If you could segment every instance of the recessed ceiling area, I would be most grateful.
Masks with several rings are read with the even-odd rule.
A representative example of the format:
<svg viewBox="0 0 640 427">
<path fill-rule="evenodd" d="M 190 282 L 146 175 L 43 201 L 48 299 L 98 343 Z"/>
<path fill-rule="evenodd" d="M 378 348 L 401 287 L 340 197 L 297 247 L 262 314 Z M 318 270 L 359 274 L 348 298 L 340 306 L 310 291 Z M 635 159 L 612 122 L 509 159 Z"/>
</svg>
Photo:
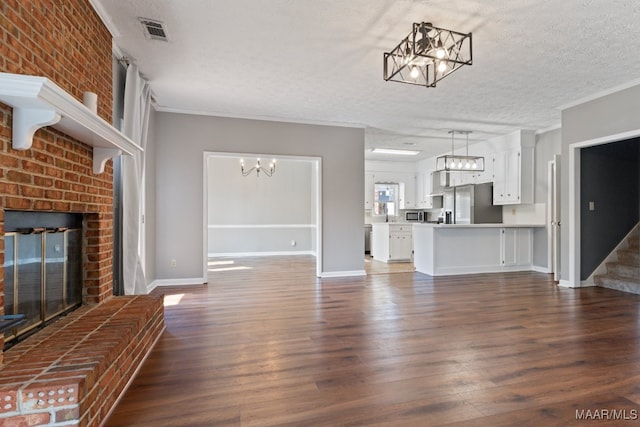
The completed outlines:
<svg viewBox="0 0 640 427">
<path fill-rule="evenodd" d="M 360 127 L 365 128 L 365 159 L 390 159 L 370 152 L 373 147 L 419 150 L 418 159 L 439 155 L 450 149 L 449 129 L 471 129 L 470 144 L 520 129 L 545 130 L 560 126 L 561 107 L 603 91 L 640 80 L 640 24 L 640 3 L 626 0 L 571 0 L 554 2 L 534 0 L 494 0 L 403 1 L 391 0 L 309 1 L 209 0 L 90 0 L 109 28 L 120 51 L 133 60 L 150 82 L 158 110 L 221 116 Z M 473 34 L 473 65 L 463 67 L 440 82 L 435 89 L 383 81 L 383 53 L 392 50 L 411 30 L 413 22 L 429 22 L 448 29 Z M 148 38 L 140 26 L 139 17 L 161 22 L 170 37 L 166 43 Z"/>
</svg>

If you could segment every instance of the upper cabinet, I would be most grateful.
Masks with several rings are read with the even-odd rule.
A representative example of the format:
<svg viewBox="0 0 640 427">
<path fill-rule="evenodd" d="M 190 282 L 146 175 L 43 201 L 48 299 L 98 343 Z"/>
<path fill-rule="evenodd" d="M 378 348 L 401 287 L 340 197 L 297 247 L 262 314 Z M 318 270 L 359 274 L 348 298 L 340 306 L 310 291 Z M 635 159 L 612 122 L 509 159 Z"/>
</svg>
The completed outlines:
<svg viewBox="0 0 640 427">
<path fill-rule="evenodd" d="M 416 178 L 415 174 L 411 173 L 412 174 L 401 174 L 400 189 L 400 196 L 399 205 L 400 209 L 413 209 L 417 207 L 416 197 Z"/>
<path fill-rule="evenodd" d="M 504 150 L 494 154 L 492 159 L 493 171 L 493 205 L 526 204 L 533 204 L 534 188 L 535 135 L 531 131 L 519 131 L 510 135 Z"/>
<path fill-rule="evenodd" d="M 443 188 L 440 183 L 441 174 L 439 173 L 427 171 L 418 173 L 416 177 L 416 197 L 417 203 L 416 207 L 420 209 L 428 209 L 441 208 L 442 202 L 441 204 Z M 440 196 L 433 195 L 435 194 L 440 194 Z"/>
<path fill-rule="evenodd" d="M 375 178 L 373 173 L 365 172 L 364 187 L 364 209 L 369 210 L 373 208 L 374 200 L 374 188 Z"/>
<path fill-rule="evenodd" d="M 424 209 L 430 208 L 429 204 L 431 199 L 430 195 L 431 191 L 431 172 L 422 172 L 417 174 L 416 179 L 416 198 L 417 208 Z"/>
</svg>

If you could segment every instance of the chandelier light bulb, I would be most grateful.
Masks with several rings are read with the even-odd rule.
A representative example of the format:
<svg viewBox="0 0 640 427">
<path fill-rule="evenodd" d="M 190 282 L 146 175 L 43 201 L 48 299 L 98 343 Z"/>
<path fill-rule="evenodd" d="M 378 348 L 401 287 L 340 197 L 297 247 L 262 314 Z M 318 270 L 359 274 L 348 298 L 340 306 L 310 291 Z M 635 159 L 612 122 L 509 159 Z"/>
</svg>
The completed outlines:
<svg viewBox="0 0 640 427">
<path fill-rule="evenodd" d="M 459 160 L 458 167 L 458 169 L 462 169 L 462 167 L 463 165 L 461 160 Z"/>
<path fill-rule="evenodd" d="M 438 59 L 442 59 L 446 56 L 446 52 L 444 48 L 441 47 L 436 50 L 436 56 Z"/>
<path fill-rule="evenodd" d="M 474 161 L 472 165 L 473 170 L 474 169 L 477 169 L 478 166 L 476 161 Z"/>
<path fill-rule="evenodd" d="M 453 159 L 450 164 L 450 168 L 453 168 L 451 169 L 455 168 L 455 159 Z"/>
<path fill-rule="evenodd" d="M 419 70 L 418 70 L 417 66 L 413 66 L 410 73 L 410 76 L 415 79 L 418 78 L 419 74 Z"/>
<path fill-rule="evenodd" d="M 268 177 L 270 177 L 275 173 L 276 169 L 276 159 L 272 159 L 269 165 L 269 167 L 261 165 L 261 159 L 257 158 L 254 166 L 249 169 L 245 169 L 245 163 L 243 158 L 240 159 L 241 172 L 244 177 L 248 176 L 255 171 L 257 177 L 259 177 L 261 172 Z"/>
<path fill-rule="evenodd" d="M 471 167 L 471 165 L 469 161 L 467 160 L 465 164 L 465 169 L 470 169 Z"/>
<path fill-rule="evenodd" d="M 438 65 L 438 72 L 443 73 L 447 70 L 447 66 L 446 61 L 440 61 Z"/>
</svg>

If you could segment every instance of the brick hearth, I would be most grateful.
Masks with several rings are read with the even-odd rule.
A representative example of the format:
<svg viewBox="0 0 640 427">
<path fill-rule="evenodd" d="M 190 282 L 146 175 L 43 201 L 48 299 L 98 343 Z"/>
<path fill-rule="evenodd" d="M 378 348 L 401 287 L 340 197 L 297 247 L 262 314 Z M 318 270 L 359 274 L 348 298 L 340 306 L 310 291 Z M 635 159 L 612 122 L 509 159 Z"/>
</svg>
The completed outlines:
<svg viewBox="0 0 640 427">
<path fill-rule="evenodd" d="M 97 425 L 105 419 L 164 329 L 164 315 L 163 296 L 112 297 L 98 305 L 84 306 L 15 346 L 5 353 L 5 364 L 0 372 L 0 425 L 52 425 L 74 421 L 80 426 Z"/>
</svg>

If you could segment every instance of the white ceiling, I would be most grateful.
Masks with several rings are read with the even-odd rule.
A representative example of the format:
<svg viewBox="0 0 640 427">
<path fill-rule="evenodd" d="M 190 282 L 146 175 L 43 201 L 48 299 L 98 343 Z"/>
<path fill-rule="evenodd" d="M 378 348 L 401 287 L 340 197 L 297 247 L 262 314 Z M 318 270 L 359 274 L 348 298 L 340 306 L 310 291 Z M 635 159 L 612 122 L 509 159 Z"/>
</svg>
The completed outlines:
<svg viewBox="0 0 640 427">
<path fill-rule="evenodd" d="M 365 127 L 366 147 L 395 147 L 421 150 L 420 159 L 450 150 L 449 129 L 471 129 L 470 144 L 519 129 L 547 130 L 560 125 L 560 107 L 640 78 L 640 1 L 628 0 L 310 0 L 90 0 L 114 35 L 114 42 L 140 69 L 150 82 L 159 110 L 188 112 L 222 116 Z M 383 53 L 392 49 L 410 32 L 412 23 L 424 21 L 455 31 L 473 33 L 473 65 L 463 67 L 440 82 L 436 88 L 424 88 L 382 80 Z M 169 42 L 146 40 L 138 16 L 163 21 Z M 366 159 L 385 159 L 368 153 Z"/>
</svg>

